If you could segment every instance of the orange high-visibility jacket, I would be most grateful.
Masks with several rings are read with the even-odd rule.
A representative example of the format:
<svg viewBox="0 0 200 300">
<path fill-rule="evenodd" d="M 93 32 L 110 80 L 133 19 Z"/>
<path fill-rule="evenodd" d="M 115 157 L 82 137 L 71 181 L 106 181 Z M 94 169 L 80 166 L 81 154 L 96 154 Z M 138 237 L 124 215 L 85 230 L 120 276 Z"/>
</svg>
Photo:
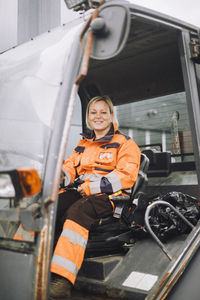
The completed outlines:
<svg viewBox="0 0 200 300">
<path fill-rule="evenodd" d="M 67 180 L 67 184 L 71 183 L 78 177 L 85 181 L 81 186 L 87 196 L 99 193 L 106 193 L 111 194 L 121 190 L 126 190 L 132 187 L 137 178 L 140 164 L 140 159 L 141 155 L 140 150 L 136 143 L 129 137 L 118 130 L 116 124 L 114 124 L 108 133 L 102 138 L 94 141 L 94 135 L 91 137 L 86 137 L 80 140 L 72 155 L 66 159 L 66 160 L 63 164 L 63 172 L 65 173 Z"/>
</svg>

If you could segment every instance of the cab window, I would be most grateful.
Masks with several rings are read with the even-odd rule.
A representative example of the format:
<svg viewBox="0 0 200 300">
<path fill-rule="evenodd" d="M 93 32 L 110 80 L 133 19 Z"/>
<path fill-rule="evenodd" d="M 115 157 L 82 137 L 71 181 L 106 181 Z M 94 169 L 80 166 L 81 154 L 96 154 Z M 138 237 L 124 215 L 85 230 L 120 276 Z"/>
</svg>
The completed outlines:
<svg viewBox="0 0 200 300">
<path fill-rule="evenodd" d="M 164 152 L 167 151 L 171 153 L 172 163 L 179 162 L 194 161 L 192 139 L 188 116 L 185 93 L 183 92 L 170 95 L 122 105 L 117 107 L 117 112 L 120 128 L 135 140 L 142 150 L 150 147 L 158 151 Z"/>
</svg>

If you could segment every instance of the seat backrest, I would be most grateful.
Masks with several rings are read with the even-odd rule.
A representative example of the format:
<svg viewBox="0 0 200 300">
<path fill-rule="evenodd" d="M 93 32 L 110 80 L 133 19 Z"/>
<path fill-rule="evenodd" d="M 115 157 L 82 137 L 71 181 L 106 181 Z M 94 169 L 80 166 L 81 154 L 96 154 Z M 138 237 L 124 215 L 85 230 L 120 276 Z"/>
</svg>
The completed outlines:
<svg viewBox="0 0 200 300">
<path fill-rule="evenodd" d="M 139 173 L 138 172 L 138 177 L 132 189 L 131 195 L 130 199 L 133 200 L 138 192 L 140 191 L 141 192 L 143 188 L 144 188 L 148 181 L 147 174 L 149 167 L 149 158 L 143 153 L 141 153 L 141 159 Z"/>
<path fill-rule="evenodd" d="M 143 154 L 145 154 L 149 159 L 149 168 L 147 173 L 148 177 L 165 177 L 169 175 L 171 171 L 171 153 L 167 152 L 160 152 L 156 151 L 153 149 L 145 149 L 147 150 L 143 150 Z"/>
</svg>

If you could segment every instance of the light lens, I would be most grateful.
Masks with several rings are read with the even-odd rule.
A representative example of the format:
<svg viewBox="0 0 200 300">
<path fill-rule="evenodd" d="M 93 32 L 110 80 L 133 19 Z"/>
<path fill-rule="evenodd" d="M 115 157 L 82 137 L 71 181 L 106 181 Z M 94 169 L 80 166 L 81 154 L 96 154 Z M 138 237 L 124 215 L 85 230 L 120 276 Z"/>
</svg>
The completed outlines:
<svg viewBox="0 0 200 300">
<path fill-rule="evenodd" d="M 40 192 L 42 188 L 41 183 L 40 177 L 35 169 L 14 169 L 16 170 L 5 171 L 1 171 L 0 174 L 0 198 L 15 198 L 19 199 L 25 197 L 30 197 Z"/>
<path fill-rule="evenodd" d="M 4 174 L 0 174 L 0 198 L 14 198 L 15 196 L 15 191 L 10 175 Z"/>
<path fill-rule="evenodd" d="M 40 178 L 36 170 L 34 169 L 18 169 L 17 172 L 18 170 L 19 179 L 21 188 L 23 192 L 24 197 L 29 197 L 38 193 L 41 191 L 41 183 Z"/>
</svg>

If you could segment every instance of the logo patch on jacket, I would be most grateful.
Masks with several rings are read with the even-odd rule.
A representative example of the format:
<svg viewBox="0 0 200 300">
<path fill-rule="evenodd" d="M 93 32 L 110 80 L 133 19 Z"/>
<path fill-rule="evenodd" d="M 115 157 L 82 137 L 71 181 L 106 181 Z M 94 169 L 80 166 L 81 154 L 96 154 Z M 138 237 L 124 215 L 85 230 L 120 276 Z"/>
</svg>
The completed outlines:
<svg viewBox="0 0 200 300">
<path fill-rule="evenodd" d="M 112 158 L 112 153 L 110 152 L 101 152 L 99 156 L 99 157 L 101 160 L 105 159 L 109 159 L 108 160 Z"/>
</svg>

